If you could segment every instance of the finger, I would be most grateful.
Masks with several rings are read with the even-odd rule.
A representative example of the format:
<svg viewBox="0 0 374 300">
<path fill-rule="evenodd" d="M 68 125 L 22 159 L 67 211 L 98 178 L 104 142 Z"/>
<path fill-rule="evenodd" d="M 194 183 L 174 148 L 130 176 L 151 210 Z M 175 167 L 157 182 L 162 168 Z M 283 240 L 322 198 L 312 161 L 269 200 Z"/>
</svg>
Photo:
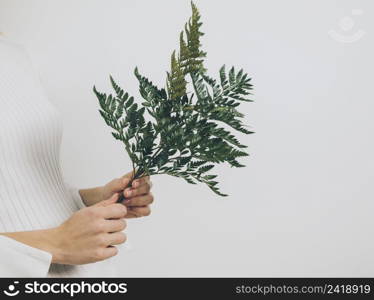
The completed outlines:
<svg viewBox="0 0 374 300">
<path fill-rule="evenodd" d="M 131 179 L 130 177 L 125 175 L 126 176 L 124 176 L 120 178 L 115 179 L 108 183 L 109 189 L 113 192 L 117 192 L 121 191 L 126 188 L 129 184 Z"/>
<path fill-rule="evenodd" d="M 123 179 L 127 179 L 132 180 L 130 179 L 134 178 L 135 173 L 136 172 L 132 171 L 126 174 L 121 177 Z"/>
<path fill-rule="evenodd" d="M 122 219 L 114 219 L 112 220 L 105 220 L 104 230 L 109 233 L 123 231 L 126 227 L 127 225 L 126 220 Z"/>
<path fill-rule="evenodd" d="M 124 243 L 127 239 L 127 237 L 125 233 L 121 232 L 116 232 L 114 233 L 109 233 L 107 236 L 107 244 L 110 245 L 118 245 Z"/>
<path fill-rule="evenodd" d="M 101 210 L 101 215 L 106 219 L 112 219 L 123 218 L 127 213 L 127 207 L 120 203 L 115 203 L 108 206 L 102 207 Z"/>
<path fill-rule="evenodd" d="M 107 247 L 103 249 L 102 250 L 102 257 L 101 255 L 102 260 L 104 260 L 114 256 L 118 254 L 118 249 L 114 246 L 111 246 Z"/>
<path fill-rule="evenodd" d="M 149 183 L 150 182 L 150 178 L 149 176 L 145 176 L 134 180 L 132 183 L 132 187 L 135 188 L 136 188 L 146 183 Z"/>
<path fill-rule="evenodd" d="M 142 207 L 130 207 L 128 208 L 128 212 L 126 216 L 126 218 L 137 218 L 141 217 L 148 216 L 151 214 L 151 210 L 149 206 L 146 206 Z"/>
<path fill-rule="evenodd" d="M 132 197 L 149 193 L 151 187 L 149 182 L 144 182 L 143 184 L 136 188 L 131 188 L 125 189 L 124 194 L 124 196 L 128 198 Z"/>
<path fill-rule="evenodd" d="M 130 198 L 125 201 L 126 206 L 146 206 L 152 204 L 154 200 L 153 194 L 149 192 L 148 194 L 143 195 Z"/>
<path fill-rule="evenodd" d="M 101 207 L 104 207 L 110 205 L 114 203 L 118 200 L 119 195 L 120 194 L 116 193 L 112 195 L 109 199 L 101 201 L 98 203 L 93 206 Z"/>
</svg>

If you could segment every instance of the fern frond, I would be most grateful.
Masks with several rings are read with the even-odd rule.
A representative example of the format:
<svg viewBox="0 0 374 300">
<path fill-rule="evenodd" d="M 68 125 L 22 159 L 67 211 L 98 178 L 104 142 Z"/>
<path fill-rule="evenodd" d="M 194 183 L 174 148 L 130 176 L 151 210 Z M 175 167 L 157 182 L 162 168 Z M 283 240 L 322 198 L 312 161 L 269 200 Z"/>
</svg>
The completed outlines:
<svg viewBox="0 0 374 300">
<path fill-rule="evenodd" d="M 99 102 L 99 112 L 107 125 L 112 128 L 112 137 L 122 142 L 132 162 L 134 171 L 134 179 L 146 175 L 165 174 L 181 178 L 192 184 L 199 182 L 206 184 L 216 195 L 227 196 L 218 189 L 217 175 L 209 174 L 217 164 L 227 163 L 232 167 L 244 167 L 238 160 L 249 155 L 243 149 L 248 147 L 240 142 L 234 131 L 246 134 L 252 133 L 244 123 L 244 114 L 239 111 L 240 103 L 253 101 L 248 99 L 252 89 L 251 79 L 242 69 L 237 72 L 233 66 L 227 74 L 224 64 L 219 71 L 219 81 L 208 75 L 204 65 L 205 52 L 201 50 L 202 24 L 200 14 L 195 4 L 191 1 L 192 15 L 179 36 L 179 52 L 173 51 L 170 58 L 170 70 L 167 75 L 165 88 L 159 88 L 135 68 L 134 72 L 139 84 L 139 92 L 142 98 L 141 103 L 131 96 L 110 76 L 110 83 L 115 93 L 111 94 L 100 93 L 94 86 L 94 92 Z M 189 92 L 189 82 L 193 90 Z M 186 76 L 192 80 L 187 83 Z"/>
<path fill-rule="evenodd" d="M 186 88 L 187 82 L 186 82 L 184 73 L 180 63 L 180 57 L 176 58 L 176 52 L 174 51 L 171 56 L 171 71 L 167 73 L 167 86 L 168 94 L 170 99 L 178 99 L 186 94 Z"/>
</svg>

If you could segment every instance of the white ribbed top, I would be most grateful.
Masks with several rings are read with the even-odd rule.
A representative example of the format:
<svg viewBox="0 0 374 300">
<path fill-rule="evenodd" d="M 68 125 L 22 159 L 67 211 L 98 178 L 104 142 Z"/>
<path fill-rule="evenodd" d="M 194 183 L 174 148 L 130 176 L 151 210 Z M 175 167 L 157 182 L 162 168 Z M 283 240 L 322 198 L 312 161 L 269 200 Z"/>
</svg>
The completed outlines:
<svg viewBox="0 0 374 300">
<path fill-rule="evenodd" d="M 67 185 L 63 178 L 61 171 L 59 154 L 62 135 L 62 124 L 61 117 L 48 100 L 41 86 L 39 79 L 25 50 L 22 46 L 0 37 L 0 232 L 26 231 L 54 227 L 60 224 L 68 218 L 76 211 L 83 206 L 77 190 Z M 97 264 L 93 264 L 81 266 L 72 266 L 52 264 L 49 270 L 48 276 L 88 276 L 106 276 L 109 274 L 97 272 Z"/>
</svg>

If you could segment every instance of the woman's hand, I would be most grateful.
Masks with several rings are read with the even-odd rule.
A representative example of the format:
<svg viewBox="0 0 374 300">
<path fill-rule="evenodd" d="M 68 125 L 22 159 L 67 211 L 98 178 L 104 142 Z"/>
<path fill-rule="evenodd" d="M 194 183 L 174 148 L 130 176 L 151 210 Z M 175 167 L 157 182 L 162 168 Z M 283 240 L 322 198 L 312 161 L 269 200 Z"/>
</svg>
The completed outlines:
<svg viewBox="0 0 374 300">
<path fill-rule="evenodd" d="M 123 218 L 127 214 L 127 210 L 125 206 L 116 202 L 118 198 L 119 194 L 115 194 L 109 199 L 101 202 L 89 207 L 84 208 L 76 212 L 66 221 L 58 227 L 54 229 L 54 241 L 52 249 L 47 249 L 53 254 L 53 262 L 67 264 L 84 264 L 104 260 L 117 254 L 118 250 L 114 245 L 123 244 L 126 240 L 126 235 L 122 232 L 126 227 L 126 222 Z"/>
<path fill-rule="evenodd" d="M 151 211 L 150 206 L 154 199 L 152 194 L 150 190 L 152 186 L 149 176 L 144 177 L 134 180 L 131 187 L 126 188 L 131 180 L 133 173 L 131 172 L 122 177 L 113 180 L 108 183 L 102 187 L 101 192 L 101 198 L 106 199 L 110 197 L 116 193 L 122 192 L 125 198 L 123 202 L 127 207 L 127 211 L 126 218 L 134 218 L 146 216 L 150 215 Z"/>
<path fill-rule="evenodd" d="M 126 222 L 123 217 L 128 213 L 126 207 L 120 203 L 116 203 L 119 195 L 115 194 L 109 199 L 101 202 L 95 205 L 81 209 L 75 213 L 67 220 L 59 226 L 55 228 L 31 231 L 0 233 L 0 235 L 4 235 L 25 244 L 51 253 L 53 263 L 68 264 L 76 265 L 90 263 L 107 259 L 117 254 L 119 250 L 114 246 L 126 242 L 126 235 L 122 232 L 126 227 Z"/>
</svg>

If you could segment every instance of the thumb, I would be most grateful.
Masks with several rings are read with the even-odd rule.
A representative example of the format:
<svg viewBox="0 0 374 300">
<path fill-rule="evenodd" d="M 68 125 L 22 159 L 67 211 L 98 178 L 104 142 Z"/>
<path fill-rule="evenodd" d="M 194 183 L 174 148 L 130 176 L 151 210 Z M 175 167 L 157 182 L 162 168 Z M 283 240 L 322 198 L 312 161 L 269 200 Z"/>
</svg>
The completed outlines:
<svg viewBox="0 0 374 300">
<path fill-rule="evenodd" d="M 132 177 L 131 178 L 131 174 L 127 174 L 119 178 L 113 180 L 109 183 L 109 187 L 112 192 L 118 192 L 124 190 L 128 185 Z"/>
<path fill-rule="evenodd" d="M 132 171 L 124 175 L 120 178 L 122 185 L 123 183 L 123 188 L 127 187 L 127 186 L 130 182 L 131 180 L 134 176 L 134 172 Z"/>
<path fill-rule="evenodd" d="M 124 175 L 121 179 L 120 178 L 122 186 L 121 190 L 125 189 L 129 184 L 131 180 L 132 176 L 127 174 L 128 175 Z"/>
<path fill-rule="evenodd" d="M 93 206 L 102 207 L 103 207 L 116 203 L 117 199 L 118 200 L 119 195 L 120 194 L 116 193 L 114 194 L 108 199 L 101 201 L 98 203 Z"/>
</svg>

